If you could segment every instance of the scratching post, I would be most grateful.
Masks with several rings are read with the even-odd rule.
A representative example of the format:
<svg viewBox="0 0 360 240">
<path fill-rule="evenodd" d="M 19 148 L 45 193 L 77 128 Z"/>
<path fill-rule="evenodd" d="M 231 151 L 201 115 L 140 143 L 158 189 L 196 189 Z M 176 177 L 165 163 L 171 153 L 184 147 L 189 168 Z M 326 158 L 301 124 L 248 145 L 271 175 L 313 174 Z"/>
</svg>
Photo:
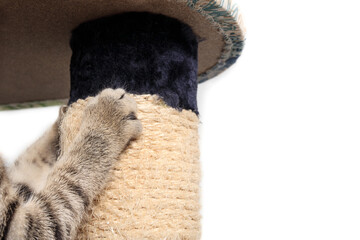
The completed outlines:
<svg viewBox="0 0 360 240">
<path fill-rule="evenodd" d="M 130 145 L 112 171 L 111 180 L 92 208 L 89 218 L 79 232 L 78 239 L 200 239 L 199 187 L 200 177 L 198 140 L 198 124 L 196 96 L 197 86 L 197 39 L 190 27 L 177 20 L 161 15 L 145 13 L 126 13 L 89 22 L 81 25 L 73 31 L 71 43 L 73 54 L 71 61 L 71 82 L 70 107 L 62 126 L 63 131 L 68 133 L 62 142 L 65 147 L 70 143 L 77 132 L 80 125 L 82 111 L 86 105 L 88 96 L 95 96 L 101 89 L 109 87 L 114 88 L 121 87 L 132 93 L 138 104 L 139 118 L 143 124 L 143 135 Z"/>
<path fill-rule="evenodd" d="M 138 117 L 143 123 L 143 133 L 140 138 L 132 142 L 120 157 L 111 174 L 111 178 L 105 190 L 99 196 L 94 205 L 87 221 L 79 231 L 78 239 L 200 239 L 199 188 L 200 175 L 198 137 L 198 117 L 192 111 L 186 110 L 178 111 L 170 107 L 153 95 L 133 95 L 138 105 Z M 83 110 L 88 100 L 80 100 L 70 106 L 62 125 L 62 131 L 68 133 L 63 141 L 65 146 L 71 143 L 79 129 Z"/>
<path fill-rule="evenodd" d="M 131 144 L 113 170 L 110 182 L 95 203 L 87 221 L 79 231 L 78 239 L 127 239 L 131 240 L 156 239 L 200 239 L 198 139 L 197 133 L 198 113 L 196 98 L 198 84 L 216 76 L 234 64 L 240 55 L 244 45 L 245 33 L 239 9 L 228 0 L 109 0 L 105 1 L 91 0 L 64 1 L 16 0 L 4 0 L 0 6 L 0 41 L 0 110 L 45 106 L 67 102 L 70 92 L 69 109 L 62 125 L 62 143 L 64 147 L 71 142 L 78 129 L 82 111 L 89 97 L 94 96 L 105 88 L 123 88 L 133 95 L 138 103 L 139 117 L 143 123 L 144 132 L 140 138 Z M 71 49 L 68 43 L 71 34 Z M 69 74 L 69 57 L 71 61 Z"/>
</svg>

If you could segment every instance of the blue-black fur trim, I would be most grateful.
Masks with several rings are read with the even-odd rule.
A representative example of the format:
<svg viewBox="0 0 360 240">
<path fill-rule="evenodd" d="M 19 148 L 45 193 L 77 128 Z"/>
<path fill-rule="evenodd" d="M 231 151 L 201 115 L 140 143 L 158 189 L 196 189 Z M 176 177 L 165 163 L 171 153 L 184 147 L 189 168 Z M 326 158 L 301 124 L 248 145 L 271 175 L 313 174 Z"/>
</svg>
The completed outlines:
<svg viewBox="0 0 360 240">
<path fill-rule="evenodd" d="M 197 104 L 197 60 L 198 43 L 197 38 L 189 26 L 175 19 L 159 14 L 131 12 L 98 19 L 82 24 L 73 31 L 70 43 L 73 53 L 71 60 L 71 90 L 69 103 L 73 103 L 78 99 L 83 99 L 89 96 L 93 96 L 105 88 L 123 88 L 131 93 L 140 94 L 157 94 L 170 106 L 177 109 L 187 109 L 198 113 Z"/>
</svg>

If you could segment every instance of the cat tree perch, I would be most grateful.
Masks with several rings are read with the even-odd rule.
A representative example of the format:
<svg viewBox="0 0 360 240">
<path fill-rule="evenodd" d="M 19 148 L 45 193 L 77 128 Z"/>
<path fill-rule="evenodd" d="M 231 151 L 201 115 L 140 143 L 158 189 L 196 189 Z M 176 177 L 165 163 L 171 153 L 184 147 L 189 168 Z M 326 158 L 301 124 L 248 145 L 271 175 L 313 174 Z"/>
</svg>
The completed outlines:
<svg viewBox="0 0 360 240">
<path fill-rule="evenodd" d="M 67 132 L 66 143 L 70 144 L 80 125 L 83 107 L 87 105 L 87 97 L 93 96 L 105 88 L 123 88 L 133 95 L 138 104 L 138 117 L 143 123 L 143 134 L 127 148 L 113 170 L 110 182 L 95 203 L 88 221 L 79 231 L 78 239 L 200 239 L 199 189 L 200 175 L 198 140 L 198 111 L 196 99 L 197 84 L 217 75 L 234 63 L 242 51 L 244 36 L 243 28 L 238 24 L 237 9 L 223 1 L 169 1 L 165 0 L 143 1 L 109 1 L 105 4 L 100 1 L 79 1 L 68 3 L 57 1 L 48 5 L 34 0 L 21 4 L 0 4 L 0 10 L 6 16 L 13 16 L 0 24 L 0 68 L 0 109 L 10 109 L 57 103 L 53 99 L 65 99 L 70 91 L 69 109 L 60 128 Z M 71 33 L 71 52 L 67 46 Z M 71 55 L 70 82 L 68 68 Z M 14 61 L 6 61 L 5 56 L 10 56 Z M 20 91 L 18 85 L 27 90 Z"/>
</svg>

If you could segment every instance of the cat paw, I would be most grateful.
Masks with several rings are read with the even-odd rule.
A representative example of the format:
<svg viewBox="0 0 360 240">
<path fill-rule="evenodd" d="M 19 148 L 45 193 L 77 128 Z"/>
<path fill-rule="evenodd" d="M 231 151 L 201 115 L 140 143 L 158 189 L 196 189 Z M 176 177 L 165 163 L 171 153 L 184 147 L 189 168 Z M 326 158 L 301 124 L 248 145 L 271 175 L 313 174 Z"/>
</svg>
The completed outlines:
<svg viewBox="0 0 360 240">
<path fill-rule="evenodd" d="M 84 121 L 90 120 L 92 127 L 99 129 L 103 129 L 109 132 L 115 133 L 117 135 L 128 140 L 136 138 L 140 135 L 142 130 L 142 126 L 140 121 L 137 117 L 137 105 L 134 99 L 122 89 L 105 89 L 99 93 L 96 97 L 91 100 L 90 101 L 85 111 Z"/>
</svg>

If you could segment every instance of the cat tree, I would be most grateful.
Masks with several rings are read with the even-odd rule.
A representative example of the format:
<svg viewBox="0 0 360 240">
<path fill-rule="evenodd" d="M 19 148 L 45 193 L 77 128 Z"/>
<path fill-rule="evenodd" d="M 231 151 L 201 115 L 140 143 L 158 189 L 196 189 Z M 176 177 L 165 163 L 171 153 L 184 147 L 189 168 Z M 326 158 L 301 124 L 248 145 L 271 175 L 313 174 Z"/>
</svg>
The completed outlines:
<svg viewBox="0 0 360 240">
<path fill-rule="evenodd" d="M 245 31 L 238 22 L 238 9 L 223 1 L 170 1 L 166 0 L 142 1 L 75 1 L 70 4 L 56 1 L 49 5 L 32 0 L 30 4 L 10 4 L 9 0 L 0 6 L 0 10 L 7 16 L 13 16 L 10 20 L 0 23 L 1 62 L 0 109 L 9 109 L 54 104 L 60 99 L 66 99 L 70 90 L 69 108 L 60 130 L 67 133 L 64 144 L 70 144 L 80 125 L 82 112 L 89 98 L 104 88 L 123 88 L 132 94 L 138 104 L 138 117 L 143 123 L 143 135 L 129 145 L 112 171 L 112 177 L 106 188 L 95 202 L 88 219 L 79 232 L 78 239 L 200 239 L 200 211 L 199 190 L 200 174 L 198 140 L 198 112 L 196 100 L 197 84 L 217 75 L 234 63 L 242 51 Z M 70 39 L 69 31 L 73 29 L 70 42 L 72 54 L 64 44 Z M 68 77 L 68 66 L 71 55 L 70 81 Z M 5 61 L 4 54 L 13 58 L 11 62 Z M 18 85 L 27 90 L 19 91 Z"/>
</svg>

